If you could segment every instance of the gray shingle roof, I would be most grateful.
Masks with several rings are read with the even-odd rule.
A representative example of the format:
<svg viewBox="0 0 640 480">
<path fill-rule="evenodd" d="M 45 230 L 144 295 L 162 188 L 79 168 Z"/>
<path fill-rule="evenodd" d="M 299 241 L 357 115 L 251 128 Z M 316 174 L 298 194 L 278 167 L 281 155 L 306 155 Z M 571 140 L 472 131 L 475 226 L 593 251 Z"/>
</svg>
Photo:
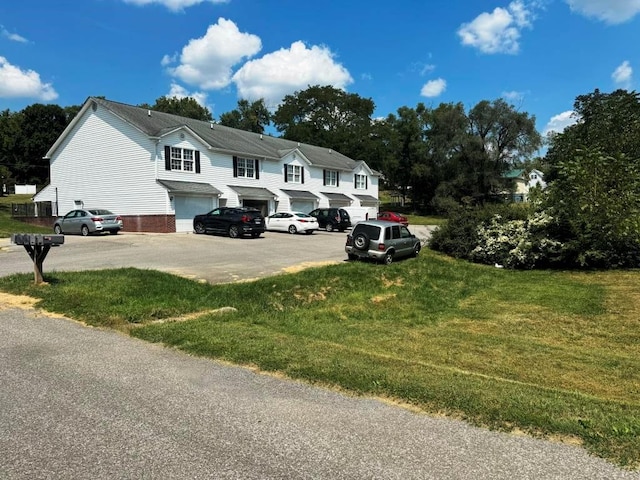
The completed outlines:
<svg viewBox="0 0 640 480">
<path fill-rule="evenodd" d="M 293 190 L 281 189 L 281 191 L 293 199 L 300 199 L 317 200 L 318 198 L 317 196 L 312 193 L 308 191 L 297 190 Z"/>
<path fill-rule="evenodd" d="M 210 195 L 212 194 L 216 195 L 220 195 L 223 193 L 208 183 L 207 183 L 165 180 L 157 180 L 157 182 L 167 188 L 169 192 L 176 193 L 190 193 Z"/>
<path fill-rule="evenodd" d="M 322 168 L 341 170 L 353 170 L 360 163 L 334 150 L 266 135 L 240 130 L 205 121 L 197 120 L 120 103 L 90 96 L 88 100 L 106 108 L 151 137 L 160 137 L 178 128 L 188 128 L 212 148 L 238 155 L 270 160 L 278 160 L 285 154 L 297 149 L 301 152 L 312 165 Z"/>
</svg>

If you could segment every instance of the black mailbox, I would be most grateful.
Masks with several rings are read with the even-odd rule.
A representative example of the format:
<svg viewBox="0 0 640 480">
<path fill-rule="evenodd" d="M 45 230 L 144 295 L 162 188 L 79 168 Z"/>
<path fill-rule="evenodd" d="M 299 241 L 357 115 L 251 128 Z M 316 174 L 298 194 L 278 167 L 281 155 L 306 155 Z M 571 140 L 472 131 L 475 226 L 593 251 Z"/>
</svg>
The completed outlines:
<svg viewBox="0 0 640 480">
<path fill-rule="evenodd" d="M 11 235 L 11 242 L 17 245 L 22 245 L 28 253 L 34 264 L 34 275 L 36 284 L 43 282 L 42 265 L 51 247 L 58 246 L 64 244 L 64 235 L 58 234 L 35 234 L 15 233 Z"/>
<path fill-rule="evenodd" d="M 47 246 L 58 246 L 64 244 L 64 235 L 58 234 L 27 234 L 17 233 L 11 235 L 11 242 L 17 245 L 29 245 L 33 246 L 38 245 Z"/>
</svg>

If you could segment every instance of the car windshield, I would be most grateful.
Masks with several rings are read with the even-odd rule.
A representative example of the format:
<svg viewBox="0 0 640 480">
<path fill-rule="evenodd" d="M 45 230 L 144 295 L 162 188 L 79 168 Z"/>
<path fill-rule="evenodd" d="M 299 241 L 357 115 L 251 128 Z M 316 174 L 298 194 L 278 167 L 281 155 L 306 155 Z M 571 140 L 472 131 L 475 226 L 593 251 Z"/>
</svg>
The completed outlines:
<svg viewBox="0 0 640 480">
<path fill-rule="evenodd" d="M 381 230 L 380 226 L 365 224 L 360 224 L 356 226 L 353 235 L 355 235 L 359 233 L 363 233 L 367 235 L 369 239 L 375 240 L 379 239 Z"/>
<path fill-rule="evenodd" d="M 88 211 L 93 215 L 113 215 L 111 211 L 104 209 L 92 209 Z"/>
</svg>

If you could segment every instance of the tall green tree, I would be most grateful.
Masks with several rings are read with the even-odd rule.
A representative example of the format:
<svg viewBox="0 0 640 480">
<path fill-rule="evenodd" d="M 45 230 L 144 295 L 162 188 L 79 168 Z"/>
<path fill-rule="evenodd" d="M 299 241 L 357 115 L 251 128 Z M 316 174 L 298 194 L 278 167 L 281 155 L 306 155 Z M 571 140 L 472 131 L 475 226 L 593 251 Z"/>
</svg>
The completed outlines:
<svg viewBox="0 0 640 480">
<path fill-rule="evenodd" d="M 560 134 L 552 134 L 549 140 L 550 146 L 544 161 L 552 167 L 549 177 L 550 181 L 556 177 L 558 172 L 557 167 L 564 159 L 574 157 L 579 150 L 587 149 L 596 150 L 607 156 L 612 156 L 623 154 L 629 159 L 640 160 L 640 93 L 623 90 L 617 90 L 608 94 L 596 89 L 594 92 L 576 97 L 574 104 L 574 111 L 578 120 L 576 124 L 568 127 Z"/>
<path fill-rule="evenodd" d="M 237 102 L 237 108 L 229 112 L 223 113 L 220 117 L 220 124 L 226 126 L 256 133 L 264 134 L 265 128 L 271 123 L 271 115 L 265 104 L 263 99 L 258 100 L 250 103 L 248 100 L 242 99 Z"/>
<path fill-rule="evenodd" d="M 368 142 L 372 124 L 372 116 L 375 106 L 371 99 L 363 98 L 356 94 L 346 92 L 331 86 L 322 86 L 316 85 L 290 95 L 285 96 L 281 104 L 273 115 L 273 122 L 276 128 L 284 138 L 331 148 L 354 159 L 362 159 L 361 155 L 364 150 L 363 145 Z"/>
<path fill-rule="evenodd" d="M 155 105 L 143 104 L 139 104 L 140 107 L 161 112 L 173 114 L 198 120 L 209 121 L 214 120 L 208 108 L 201 106 L 193 97 L 184 97 L 182 98 L 163 96 L 156 99 Z"/>
<path fill-rule="evenodd" d="M 64 109 L 57 105 L 34 104 L 27 107 L 20 112 L 20 139 L 18 143 L 19 156 L 14 174 L 17 181 L 42 185 L 47 182 L 49 174 L 49 161 L 43 158 L 47 152 L 55 142 L 68 124 L 68 117 Z"/>
</svg>

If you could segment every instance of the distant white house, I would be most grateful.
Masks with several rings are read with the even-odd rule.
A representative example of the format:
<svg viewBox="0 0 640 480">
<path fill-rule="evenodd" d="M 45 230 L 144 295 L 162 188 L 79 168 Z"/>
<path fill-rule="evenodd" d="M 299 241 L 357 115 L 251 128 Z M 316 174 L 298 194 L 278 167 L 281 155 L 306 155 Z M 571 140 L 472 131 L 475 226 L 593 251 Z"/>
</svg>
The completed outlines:
<svg viewBox="0 0 640 480">
<path fill-rule="evenodd" d="M 50 161 L 50 183 L 34 197 L 34 201 L 50 201 L 54 206 L 54 214 L 61 214 L 78 207 L 98 207 L 108 209 L 123 216 L 126 231 L 191 232 L 193 216 L 220 206 L 248 206 L 260 208 L 265 215 L 280 211 L 293 210 L 307 212 L 319 207 L 357 207 L 369 209 L 372 216 L 377 214 L 379 173 L 371 169 L 365 162 L 352 159 L 330 149 L 231 128 L 216 124 L 150 110 L 89 96 L 77 115 L 45 155 Z"/>
<path fill-rule="evenodd" d="M 524 169 L 515 169 L 506 173 L 504 177 L 514 182 L 516 188 L 510 193 L 512 201 L 517 202 L 524 202 L 528 201 L 531 189 L 536 188 L 544 189 L 547 185 L 544 179 L 544 174 L 540 171 L 536 169 L 532 169 L 528 174 Z"/>
</svg>

